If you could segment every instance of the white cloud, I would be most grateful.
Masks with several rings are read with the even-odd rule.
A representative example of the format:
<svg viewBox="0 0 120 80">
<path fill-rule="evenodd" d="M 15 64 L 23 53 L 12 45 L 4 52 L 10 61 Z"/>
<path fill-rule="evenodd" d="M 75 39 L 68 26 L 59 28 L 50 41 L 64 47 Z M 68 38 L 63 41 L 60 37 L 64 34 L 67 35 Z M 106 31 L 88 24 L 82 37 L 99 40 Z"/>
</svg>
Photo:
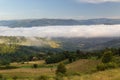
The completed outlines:
<svg viewBox="0 0 120 80">
<path fill-rule="evenodd" d="M 76 0 L 80 2 L 81 2 L 94 3 L 98 3 L 111 2 L 120 2 L 120 0 Z"/>
<path fill-rule="evenodd" d="M 81 26 L 55 26 L 39 27 L 23 28 L 14 28 L 4 27 L 0 26 L 0 36 L 19 36 L 34 37 L 34 36 L 41 37 L 120 37 L 120 25 L 94 25 L 86 26 L 88 25 L 83 25 Z"/>
</svg>

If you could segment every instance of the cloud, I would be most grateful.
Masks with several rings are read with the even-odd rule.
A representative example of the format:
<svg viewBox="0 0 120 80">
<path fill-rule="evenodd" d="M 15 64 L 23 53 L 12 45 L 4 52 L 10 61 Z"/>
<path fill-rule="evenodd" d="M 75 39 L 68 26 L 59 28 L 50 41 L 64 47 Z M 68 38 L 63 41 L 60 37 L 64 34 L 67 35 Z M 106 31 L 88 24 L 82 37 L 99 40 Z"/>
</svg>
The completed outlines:
<svg viewBox="0 0 120 80">
<path fill-rule="evenodd" d="M 79 2 L 83 2 L 87 3 L 85 2 L 90 3 L 99 3 L 112 2 L 120 2 L 120 0 L 76 0 Z"/>
<path fill-rule="evenodd" d="M 23 28 L 18 28 L 2 27 L 1 25 L 0 30 L 0 36 L 19 36 L 34 37 L 34 36 L 41 37 L 120 37 L 120 25 L 89 25 L 91 26 L 85 25 L 81 25 L 83 26 L 55 26 L 39 27 Z"/>
</svg>

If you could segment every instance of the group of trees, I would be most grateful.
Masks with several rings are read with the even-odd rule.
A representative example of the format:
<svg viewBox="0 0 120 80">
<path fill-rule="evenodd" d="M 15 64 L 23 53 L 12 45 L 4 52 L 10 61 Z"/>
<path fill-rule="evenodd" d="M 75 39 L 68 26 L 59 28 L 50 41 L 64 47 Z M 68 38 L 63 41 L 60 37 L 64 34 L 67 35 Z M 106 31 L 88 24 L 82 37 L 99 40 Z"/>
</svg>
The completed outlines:
<svg viewBox="0 0 120 80">
<path fill-rule="evenodd" d="M 116 49 L 117 48 L 105 48 L 107 49 L 96 51 L 91 51 L 87 52 L 79 50 L 73 51 L 74 52 L 64 51 L 60 53 L 57 53 L 49 55 L 47 57 L 45 60 L 47 64 L 56 63 L 57 63 L 66 59 L 68 59 L 68 60 L 70 63 L 75 61 L 79 59 L 88 59 L 94 57 L 97 59 L 101 59 L 99 58 L 103 57 L 103 53 L 105 57 L 110 56 L 107 54 L 111 52 L 113 54 L 109 54 L 111 55 L 120 56 L 120 48 Z M 104 60 L 109 58 L 104 58 L 106 59 L 102 59 L 105 61 L 107 60 Z M 109 51 L 108 52 L 108 53 L 105 52 Z"/>
<path fill-rule="evenodd" d="M 105 50 L 105 51 L 102 57 L 101 58 L 101 62 L 103 62 L 98 65 L 97 66 L 97 70 L 101 70 L 100 71 L 113 68 L 120 67 L 120 55 L 113 52 L 112 53 L 112 49 L 109 49 Z M 118 51 L 117 50 L 117 52 L 118 52 Z"/>
</svg>

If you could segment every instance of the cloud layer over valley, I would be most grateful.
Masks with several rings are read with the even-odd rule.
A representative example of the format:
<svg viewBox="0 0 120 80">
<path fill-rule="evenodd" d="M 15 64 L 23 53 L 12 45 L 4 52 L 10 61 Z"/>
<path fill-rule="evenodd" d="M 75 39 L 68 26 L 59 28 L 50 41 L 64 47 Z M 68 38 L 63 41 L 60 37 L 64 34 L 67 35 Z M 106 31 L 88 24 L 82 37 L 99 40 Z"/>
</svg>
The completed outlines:
<svg viewBox="0 0 120 80">
<path fill-rule="evenodd" d="M 41 27 L 37 27 L 23 28 L 25 27 L 17 28 L 12 28 L 8 27 L 0 26 L 0 36 L 20 36 L 31 37 L 35 37 L 33 36 L 38 37 L 120 37 L 120 25 L 91 25 L 89 26 L 85 25 L 81 25 L 83 26 L 77 25 L 79 26 L 53 26 Z"/>
</svg>

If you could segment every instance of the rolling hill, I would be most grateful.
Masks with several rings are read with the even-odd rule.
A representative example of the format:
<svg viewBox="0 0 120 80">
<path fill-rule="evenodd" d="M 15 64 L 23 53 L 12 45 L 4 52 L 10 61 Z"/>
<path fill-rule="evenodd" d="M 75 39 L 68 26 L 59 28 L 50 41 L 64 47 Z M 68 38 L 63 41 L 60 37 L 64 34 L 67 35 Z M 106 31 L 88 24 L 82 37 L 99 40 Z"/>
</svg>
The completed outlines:
<svg viewBox="0 0 120 80">
<path fill-rule="evenodd" d="M 49 39 L 47 38 L 33 37 L 5 37 L 1 36 L 0 39 L 0 44 L 6 43 L 11 44 L 16 43 L 14 44 L 18 44 L 22 46 L 26 46 L 30 47 L 30 46 L 38 48 L 44 48 L 49 49 L 49 48 L 53 49 L 68 50 L 72 51 L 75 50 L 79 49 L 82 50 L 98 50 L 103 49 L 108 47 L 111 48 L 116 48 L 120 47 L 120 38 L 118 37 L 114 38 L 116 37 L 102 38 L 78 38 L 80 37 L 76 38 L 53 38 Z"/>
<path fill-rule="evenodd" d="M 74 50 L 78 49 L 83 50 L 98 50 L 103 49 L 108 47 L 111 48 L 116 48 L 120 47 L 120 38 L 118 37 L 107 37 L 109 38 L 105 37 L 107 38 L 103 37 L 104 38 L 100 37 L 102 38 L 99 37 L 97 38 L 56 38 L 52 39 L 60 42 L 61 42 L 61 47 L 66 50 Z"/>
<path fill-rule="evenodd" d="M 5 36 L 1 36 L 0 39 L 0 43 L 3 44 L 4 43 L 15 44 L 13 43 L 18 44 L 22 46 L 30 46 L 43 47 L 57 48 L 61 47 L 60 46 L 59 43 L 53 40 L 45 38 L 33 37 L 19 37 L 21 36 L 17 37 L 10 36 L 10 37 Z"/>
</svg>

